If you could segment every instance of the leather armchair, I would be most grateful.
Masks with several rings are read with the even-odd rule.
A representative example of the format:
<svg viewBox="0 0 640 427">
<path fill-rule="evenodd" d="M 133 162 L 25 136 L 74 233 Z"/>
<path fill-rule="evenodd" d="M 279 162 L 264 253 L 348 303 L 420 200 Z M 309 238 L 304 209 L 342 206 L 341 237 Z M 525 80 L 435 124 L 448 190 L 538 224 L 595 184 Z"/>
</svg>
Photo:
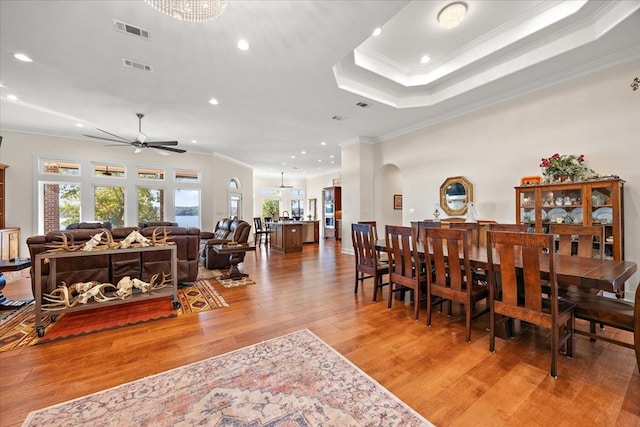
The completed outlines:
<svg viewBox="0 0 640 427">
<path fill-rule="evenodd" d="M 230 266 L 228 255 L 222 255 L 216 254 L 212 247 L 214 245 L 227 243 L 233 241 L 239 243 L 247 243 L 251 232 L 251 225 L 247 222 L 242 220 L 225 218 L 217 222 L 214 232 L 201 232 L 200 237 L 201 244 L 200 251 L 200 258 L 203 266 L 209 269 L 217 269 L 226 268 Z M 245 253 L 240 254 L 240 263 L 244 260 Z"/>
</svg>

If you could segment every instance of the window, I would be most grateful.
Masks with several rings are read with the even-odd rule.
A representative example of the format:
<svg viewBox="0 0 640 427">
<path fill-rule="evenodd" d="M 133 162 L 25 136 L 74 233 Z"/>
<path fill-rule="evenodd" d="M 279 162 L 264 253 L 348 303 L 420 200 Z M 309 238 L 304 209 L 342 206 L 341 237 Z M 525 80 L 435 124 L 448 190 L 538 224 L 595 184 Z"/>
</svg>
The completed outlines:
<svg viewBox="0 0 640 427">
<path fill-rule="evenodd" d="M 296 219 L 304 218 L 304 209 L 305 203 L 304 196 L 305 198 L 305 193 L 304 189 L 290 189 L 291 199 L 291 216 Z"/>
<path fill-rule="evenodd" d="M 265 218 L 273 218 L 279 216 L 279 200 L 264 200 L 262 206 L 262 216 Z"/>
<path fill-rule="evenodd" d="M 163 180 L 165 176 L 165 172 L 161 169 L 147 168 L 140 167 L 138 170 L 138 179 L 146 179 Z"/>
<path fill-rule="evenodd" d="M 94 219 L 97 221 L 110 221 L 113 227 L 124 227 L 125 209 L 125 194 L 124 187 L 110 186 L 94 186 L 94 203 L 95 209 Z"/>
<path fill-rule="evenodd" d="M 238 219 L 242 218 L 242 208 L 241 210 L 242 202 L 242 193 L 229 193 L 229 218 L 238 218 Z"/>
<path fill-rule="evenodd" d="M 80 222 L 80 185 L 76 183 L 50 182 L 39 182 L 40 191 L 39 204 L 42 208 L 41 223 L 38 225 L 44 234 L 54 231 L 65 229 L 69 224 Z"/>
<path fill-rule="evenodd" d="M 229 183 L 229 188 L 232 189 L 238 189 L 240 188 L 239 183 L 236 179 L 231 179 Z"/>
<path fill-rule="evenodd" d="M 304 216 L 304 200 L 291 200 L 291 216 L 294 218 L 303 218 Z"/>
<path fill-rule="evenodd" d="M 95 176 L 108 177 L 125 177 L 125 169 L 123 166 L 119 166 L 104 164 L 94 164 L 93 167 Z"/>
<path fill-rule="evenodd" d="M 164 221 L 164 190 L 159 188 L 151 188 L 139 187 L 137 192 L 138 194 L 138 223 L 145 222 Z"/>
<path fill-rule="evenodd" d="M 179 226 L 186 227 L 199 227 L 200 221 L 199 213 L 200 199 L 200 190 L 194 189 L 177 189 L 175 192 L 175 220 Z"/>
<path fill-rule="evenodd" d="M 180 182 L 200 182 L 200 178 L 198 172 L 196 171 L 180 170 L 176 170 L 175 173 L 175 181 Z"/>
<path fill-rule="evenodd" d="M 201 171 L 171 168 L 163 165 L 155 166 L 138 165 L 132 162 L 107 162 L 98 157 L 93 160 L 66 159 L 62 160 L 49 157 L 34 157 L 35 185 L 34 191 L 38 196 L 37 221 L 38 233 L 43 234 L 64 229 L 72 223 L 85 222 L 110 222 L 113 227 L 134 226 L 141 222 L 174 221 L 185 227 L 199 227 L 201 222 L 200 202 L 201 196 Z M 234 177 L 234 181 L 238 186 L 238 199 L 233 199 L 231 206 L 238 215 L 242 215 L 242 195 L 239 182 Z"/>
<path fill-rule="evenodd" d="M 65 175 L 80 176 L 80 164 L 76 162 L 53 160 L 40 160 L 40 172 L 46 174 L 54 174 Z"/>
</svg>

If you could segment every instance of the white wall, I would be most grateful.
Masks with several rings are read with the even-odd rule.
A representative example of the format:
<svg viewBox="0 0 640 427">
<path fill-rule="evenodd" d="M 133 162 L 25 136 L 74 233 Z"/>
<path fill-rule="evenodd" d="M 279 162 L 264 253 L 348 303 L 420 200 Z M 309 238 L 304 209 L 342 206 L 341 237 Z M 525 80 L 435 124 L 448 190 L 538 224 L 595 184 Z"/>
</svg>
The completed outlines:
<svg viewBox="0 0 640 427">
<path fill-rule="evenodd" d="M 33 179 L 37 172 L 34 168 L 38 157 L 57 159 L 77 160 L 88 166 L 93 161 L 121 164 L 131 168 L 138 166 L 163 167 L 167 170 L 166 188 L 169 193 L 175 185 L 171 178 L 171 171 L 175 169 L 197 170 L 201 172 L 201 230 L 212 230 L 217 220 L 228 215 L 228 183 L 231 178 L 237 178 L 242 187 L 245 216 L 253 211 L 252 199 L 253 189 L 253 171 L 245 166 L 210 155 L 199 153 L 172 154 L 171 156 L 162 156 L 150 149 L 134 155 L 133 150 L 126 147 L 105 147 L 100 143 L 30 134 L 2 131 L 3 141 L 0 153 L 0 161 L 10 166 L 6 171 L 6 226 L 20 227 L 20 256 L 27 257 L 26 237 L 38 234 L 37 219 L 37 182 Z M 126 225 L 137 225 L 137 220 L 132 212 L 127 212 Z M 82 220 L 92 220 L 90 212 L 82 212 Z M 88 173 L 79 181 L 89 183 Z M 168 209 L 167 220 L 172 219 L 173 211 Z"/>
<path fill-rule="evenodd" d="M 542 174 L 539 167 L 540 159 L 555 154 L 585 154 L 586 165 L 601 174 L 616 174 L 626 181 L 624 194 L 625 234 L 625 259 L 640 262 L 640 229 L 638 221 L 640 210 L 640 91 L 631 91 L 630 84 L 640 68 L 640 60 L 624 65 L 616 67 L 437 125 L 385 141 L 380 146 L 380 177 L 383 165 L 394 165 L 399 167 L 404 199 L 403 223 L 432 217 L 434 204 L 439 198 L 439 187 L 447 177 L 462 175 L 471 181 L 479 219 L 492 219 L 501 222 L 515 222 L 515 186 L 519 185 L 521 176 Z M 636 274 L 627 284 L 627 298 L 632 298 L 640 275 Z M 343 173 L 349 165 L 343 163 Z"/>
</svg>

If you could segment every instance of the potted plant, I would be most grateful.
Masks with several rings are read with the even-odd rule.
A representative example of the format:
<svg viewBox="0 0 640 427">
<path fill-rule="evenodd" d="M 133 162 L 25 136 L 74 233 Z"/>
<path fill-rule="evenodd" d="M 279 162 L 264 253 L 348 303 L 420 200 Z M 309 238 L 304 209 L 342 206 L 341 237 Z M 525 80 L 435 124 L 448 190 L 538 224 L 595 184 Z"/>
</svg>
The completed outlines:
<svg viewBox="0 0 640 427">
<path fill-rule="evenodd" d="M 542 158 L 540 165 L 541 166 L 545 182 L 565 181 L 569 180 L 576 181 L 591 178 L 595 176 L 595 172 L 584 165 L 585 158 L 583 154 L 577 156 L 572 154 L 566 155 L 555 154 L 548 158 Z"/>
</svg>

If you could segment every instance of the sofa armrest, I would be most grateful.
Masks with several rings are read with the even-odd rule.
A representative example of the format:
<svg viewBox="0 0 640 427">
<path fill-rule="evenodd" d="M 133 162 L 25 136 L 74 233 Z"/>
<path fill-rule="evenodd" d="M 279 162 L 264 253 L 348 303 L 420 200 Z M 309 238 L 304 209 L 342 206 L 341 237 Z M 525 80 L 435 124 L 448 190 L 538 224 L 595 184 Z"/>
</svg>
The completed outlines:
<svg viewBox="0 0 640 427">
<path fill-rule="evenodd" d="M 214 236 L 214 232 L 202 231 L 201 232 L 200 236 L 201 240 L 205 240 L 212 239 Z"/>
</svg>

